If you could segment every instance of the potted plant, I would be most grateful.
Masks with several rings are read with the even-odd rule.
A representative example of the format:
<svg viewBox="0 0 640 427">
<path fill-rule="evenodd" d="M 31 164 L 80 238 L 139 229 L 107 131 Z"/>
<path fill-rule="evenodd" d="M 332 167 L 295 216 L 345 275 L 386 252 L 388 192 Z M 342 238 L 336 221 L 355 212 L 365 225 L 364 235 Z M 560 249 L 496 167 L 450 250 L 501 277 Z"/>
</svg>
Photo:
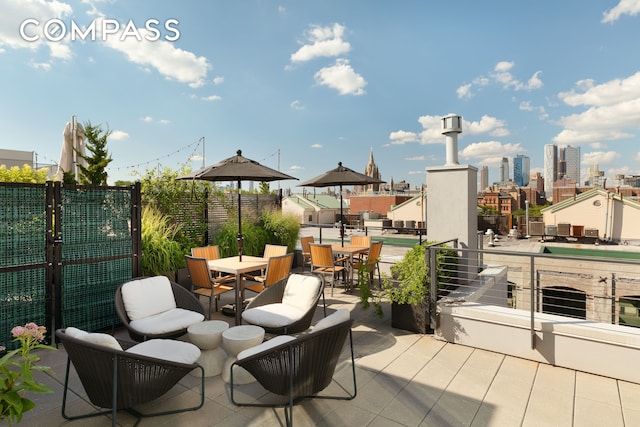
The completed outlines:
<svg viewBox="0 0 640 427">
<path fill-rule="evenodd" d="M 425 260 L 425 245 L 431 244 L 429 242 L 416 246 L 406 253 L 403 259 L 391 267 L 391 277 L 385 275 L 379 291 L 373 291 L 368 284 L 368 275 L 362 268 L 358 273 L 358 282 L 360 287 L 361 307 L 366 310 L 373 304 L 376 316 L 383 317 L 381 302 L 385 301 L 391 303 L 391 321 L 393 327 L 419 333 L 428 333 L 430 324 L 429 302 L 430 284 L 430 278 L 429 269 Z M 455 255 L 454 251 L 437 251 L 437 270 L 438 277 L 450 274 L 443 271 L 443 266 L 447 265 L 450 272 L 454 269 L 449 268 L 454 261 Z"/>
</svg>

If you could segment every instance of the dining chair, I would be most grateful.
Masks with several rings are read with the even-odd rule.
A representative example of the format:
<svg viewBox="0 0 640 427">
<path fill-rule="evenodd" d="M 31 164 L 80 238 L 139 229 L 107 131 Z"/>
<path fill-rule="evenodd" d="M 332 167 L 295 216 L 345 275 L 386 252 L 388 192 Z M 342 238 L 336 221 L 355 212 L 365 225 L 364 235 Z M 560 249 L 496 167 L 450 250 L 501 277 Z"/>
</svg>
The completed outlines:
<svg viewBox="0 0 640 427">
<path fill-rule="evenodd" d="M 363 246 L 370 247 L 371 245 L 371 236 L 356 235 L 352 235 L 351 238 L 351 245 L 356 246 Z M 366 254 L 361 253 L 357 255 L 358 261 L 363 261 L 364 259 L 364 255 Z"/>
<path fill-rule="evenodd" d="M 315 237 L 311 236 L 300 237 L 301 249 L 302 247 L 303 264 L 302 266 L 304 271 L 304 267 L 307 262 L 310 266 L 311 264 L 311 256 L 310 251 L 309 244 L 314 243 L 314 238 Z"/>
<path fill-rule="evenodd" d="M 249 285 L 245 285 L 243 289 L 252 291 L 258 293 L 262 292 L 265 288 L 282 279 L 288 277 L 291 271 L 294 255 L 295 254 L 291 253 L 280 256 L 273 256 L 268 259 L 265 275 L 261 276 L 255 276 L 245 275 L 244 277 L 258 283 Z"/>
<path fill-rule="evenodd" d="M 274 256 L 281 256 L 287 254 L 287 246 L 281 245 L 266 244 L 265 247 L 264 251 L 263 258 L 267 259 Z"/>
<path fill-rule="evenodd" d="M 310 244 L 311 262 L 311 272 L 321 273 L 322 277 L 327 274 L 331 274 L 331 294 L 333 297 L 333 290 L 337 273 L 347 270 L 344 264 L 350 258 L 346 257 L 343 257 L 335 259 L 333 253 L 331 245 L 327 244 Z"/>
<path fill-rule="evenodd" d="M 196 296 L 204 296 L 209 298 L 209 305 L 208 318 L 211 314 L 211 303 L 214 299 L 215 307 L 216 312 L 218 309 L 218 301 L 222 293 L 228 292 L 234 290 L 235 286 L 229 283 L 227 279 L 215 277 L 209 268 L 206 258 L 201 258 L 185 255 L 187 265 L 193 286 L 192 291 Z"/>
<path fill-rule="evenodd" d="M 198 258 L 204 258 L 209 261 L 220 259 L 219 245 L 208 245 L 210 246 L 199 247 L 195 247 L 191 248 L 191 256 Z M 224 279 L 229 282 L 235 281 L 235 275 L 226 273 L 219 272 L 214 270 L 215 276 L 219 279 L 225 278 Z"/>
<path fill-rule="evenodd" d="M 381 283 L 381 275 L 379 265 L 379 261 L 383 244 L 383 241 L 375 241 L 371 243 L 368 254 L 366 259 L 357 261 L 353 263 L 353 268 L 359 271 L 362 269 L 368 274 L 369 278 L 368 282 L 371 287 L 374 275 L 376 268 L 378 272 L 378 283 Z"/>
</svg>

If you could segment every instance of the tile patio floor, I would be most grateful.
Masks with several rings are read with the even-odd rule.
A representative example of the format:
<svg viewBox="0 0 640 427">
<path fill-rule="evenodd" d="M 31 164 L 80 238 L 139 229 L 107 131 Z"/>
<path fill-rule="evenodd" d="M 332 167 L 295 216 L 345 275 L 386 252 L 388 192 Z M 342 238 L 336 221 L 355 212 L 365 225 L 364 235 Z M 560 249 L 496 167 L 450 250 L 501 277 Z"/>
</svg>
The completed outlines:
<svg viewBox="0 0 640 427">
<path fill-rule="evenodd" d="M 372 427 L 417 426 L 640 426 L 640 385 L 575 371 L 436 340 L 432 335 L 416 335 L 390 327 L 390 312 L 381 320 L 359 307 L 357 294 L 350 295 L 337 288 L 332 298 L 327 288 L 327 306 L 329 312 L 342 307 L 349 308 L 355 321 L 353 329 L 358 394 L 354 400 L 346 401 L 310 399 L 294 406 L 294 424 L 300 426 L 368 426 Z M 139 426 L 284 426 L 283 409 L 237 407 L 230 402 L 228 386 L 217 376 L 206 379 L 206 401 L 202 408 L 196 411 L 141 420 Z M 111 426 L 111 417 L 103 416 L 68 422 L 60 414 L 66 358 L 64 348 L 58 350 L 41 353 L 43 364 L 52 367 L 56 374 L 40 378 L 55 390 L 52 394 L 32 395 L 37 405 L 33 411 L 26 413 L 21 426 Z M 198 378 L 188 376 L 167 395 L 141 409 L 171 408 L 181 404 L 194 406 L 198 399 Z M 72 375 L 72 392 L 69 397 L 69 413 L 78 414 L 92 409 L 77 378 Z M 345 351 L 343 363 L 339 365 L 335 379 L 346 387 L 350 384 L 350 370 Z M 251 400 L 267 393 L 257 384 L 242 386 L 241 396 Z M 131 427 L 136 421 L 125 410 L 118 413 L 118 425 Z M 317 309 L 316 318 L 322 316 L 322 309 Z M 232 323 L 234 318 L 218 316 Z M 333 383 L 330 391 L 340 390 Z M 222 298 L 232 299 L 231 294 L 225 294 Z"/>
</svg>

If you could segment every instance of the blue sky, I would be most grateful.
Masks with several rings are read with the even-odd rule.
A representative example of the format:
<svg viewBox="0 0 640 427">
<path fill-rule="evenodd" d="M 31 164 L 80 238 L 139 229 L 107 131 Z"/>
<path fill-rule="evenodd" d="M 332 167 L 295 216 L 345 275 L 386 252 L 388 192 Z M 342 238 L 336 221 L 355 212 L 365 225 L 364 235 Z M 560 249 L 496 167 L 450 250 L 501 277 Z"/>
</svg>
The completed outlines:
<svg viewBox="0 0 640 427">
<path fill-rule="evenodd" d="M 201 138 L 205 141 L 205 164 L 214 163 L 242 149 L 245 156 L 277 169 L 304 180 L 336 167 L 338 161 L 363 172 L 372 148 L 383 179 L 420 185 L 425 181 L 425 167 L 445 164 L 445 148 L 439 120 L 450 112 L 463 116 L 463 132 L 459 140 L 459 163 L 490 167 L 490 181 L 497 180 L 500 158 L 520 154 L 530 156 L 532 170 L 542 172 L 544 144 L 581 146 L 582 180 L 590 164 L 597 163 L 611 180 L 615 174 L 640 174 L 640 15 L 640 0 L 455 1 L 294 1 L 242 0 L 236 1 L 0 0 L 0 148 L 35 151 L 41 163 L 56 163 L 59 158 L 64 126 L 75 113 L 82 124 L 88 120 L 113 130 L 107 147 L 113 157 L 108 180 L 133 179 L 131 171 L 177 166 L 190 160 L 195 170 L 203 165 Z M 74 24 L 84 31 L 95 24 L 95 37 L 71 32 Z M 64 28 L 49 26 L 51 19 L 60 19 Z M 293 180 L 281 184 L 299 190 Z M 145 33 L 145 24 L 159 31 Z M 28 20 L 21 36 L 20 25 Z"/>
</svg>

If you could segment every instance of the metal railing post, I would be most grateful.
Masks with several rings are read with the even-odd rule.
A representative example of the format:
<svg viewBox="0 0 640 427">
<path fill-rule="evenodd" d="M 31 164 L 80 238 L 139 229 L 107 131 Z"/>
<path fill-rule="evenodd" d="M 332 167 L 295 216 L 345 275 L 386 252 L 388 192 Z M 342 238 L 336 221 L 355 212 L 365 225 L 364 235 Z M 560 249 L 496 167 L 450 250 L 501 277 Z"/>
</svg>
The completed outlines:
<svg viewBox="0 0 640 427">
<path fill-rule="evenodd" d="M 535 266 L 534 257 L 530 254 L 530 282 L 531 296 L 530 313 L 531 317 L 530 321 L 531 349 L 534 350 L 536 342 L 535 327 L 535 313 L 534 306 L 535 302 L 534 275 L 534 270 Z"/>
<path fill-rule="evenodd" d="M 436 313 L 438 293 L 437 261 L 437 249 L 434 247 L 426 247 L 425 256 L 428 260 L 427 265 L 429 269 L 430 279 L 430 294 L 429 299 L 430 321 L 431 329 L 436 329 L 437 325 L 437 318 Z"/>
</svg>

